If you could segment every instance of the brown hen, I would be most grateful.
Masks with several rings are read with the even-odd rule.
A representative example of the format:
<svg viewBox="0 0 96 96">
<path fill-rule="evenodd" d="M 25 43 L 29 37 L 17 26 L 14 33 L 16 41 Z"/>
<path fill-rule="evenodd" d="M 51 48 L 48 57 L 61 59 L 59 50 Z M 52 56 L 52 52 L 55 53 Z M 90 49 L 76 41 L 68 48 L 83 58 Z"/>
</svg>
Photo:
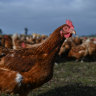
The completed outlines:
<svg viewBox="0 0 96 96">
<path fill-rule="evenodd" d="M 3 78 L 0 83 L 1 87 L 2 86 L 0 90 L 2 91 L 0 92 L 11 93 L 17 93 L 21 95 L 19 96 L 27 96 L 29 92 L 33 89 L 38 87 L 47 82 L 52 78 L 53 74 L 53 68 L 55 59 L 62 44 L 65 39 L 72 36 L 72 33 L 75 33 L 74 28 L 71 21 L 68 20 L 66 23 L 68 24 L 65 24 L 56 29 L 46 40 L 39 44 L 33 46 L 32 48 L 17 50 L 14 51 L 9 53 L 8 55 L 3 58 L 2 59 L 0 65 L 1 70 L 0 71 L 1 75 L 0 80 L 4 73 L 4 75 L 7 75 L 3 72 L 1 71 L 7 70 L 11 71 L 9 72 L 7 77 L 10 78 L 11 78 L 12 83 L 8 82 L 7 81 L 7 85 L 9 85 L 6 89 L 3 83 L 2 85 Z M 11 74 L 9 73 L 14 72 L 14 77 L 13 74 Z M 6 84 L 6 79 L 5 82 Z M 3 67 L 3 70 L 2 69 Z M 12 79 L 11 77 L 12 76 Z"/>
</svg>

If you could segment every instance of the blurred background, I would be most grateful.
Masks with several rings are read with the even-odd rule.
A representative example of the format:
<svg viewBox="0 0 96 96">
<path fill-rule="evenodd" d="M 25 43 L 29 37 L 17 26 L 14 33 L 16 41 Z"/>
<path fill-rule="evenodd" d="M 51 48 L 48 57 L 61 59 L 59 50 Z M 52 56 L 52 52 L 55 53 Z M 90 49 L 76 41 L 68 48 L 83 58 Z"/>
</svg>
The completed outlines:
<svg viewBox="0 0 96 96">
<path fill-rule="evenodd" d="M 96 35 L 95 26 L 96 28 L 96 0 L 0 0 L 0 32 L 2 31 L 3 34 L 10 34 L 17 33 L 22 34 L 26 31 L 24 31 L 27 27 L 28 31 L 28 34 L 36 33 L 48 35 L 52 33 L 57 27 L 65 23 L 66 19 L 70 19 L 73 23 L 77 32 L 77 35 L 81 36 L 84 35 Z"/>
</svg>

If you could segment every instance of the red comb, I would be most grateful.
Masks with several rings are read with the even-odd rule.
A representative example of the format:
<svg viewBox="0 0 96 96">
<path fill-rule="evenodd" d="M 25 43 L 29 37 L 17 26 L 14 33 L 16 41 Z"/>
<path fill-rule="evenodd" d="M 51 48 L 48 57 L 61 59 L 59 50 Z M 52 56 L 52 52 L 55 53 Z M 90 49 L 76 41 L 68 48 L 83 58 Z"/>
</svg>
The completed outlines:
<svg viewBox="0 0 96 96">
<path fill-rule="evenodd" d="M 71 20 L 66 20 L 66 24 L 69 25 L 73 30 L 74 28 L 74 27 Z"/>
</svg>

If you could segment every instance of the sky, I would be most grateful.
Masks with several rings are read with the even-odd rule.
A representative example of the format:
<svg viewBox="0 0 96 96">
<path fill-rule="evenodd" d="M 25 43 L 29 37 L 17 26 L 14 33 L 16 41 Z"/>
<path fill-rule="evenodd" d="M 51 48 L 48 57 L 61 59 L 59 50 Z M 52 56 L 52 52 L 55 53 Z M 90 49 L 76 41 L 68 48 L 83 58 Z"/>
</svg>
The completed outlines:
<svg viewBox="0 0 96 96">
<path fill-rule="evenodd" d="M 96 34 L 96 0 L 0 0 L 0 27 L 2 30 L 4 34 L 8 34 L 19 33 L 21 34 L 24 33 L 24 28 L 28 27 L 28 32 L 29 34 L 36 33 L 49 35 L 50 34 L 57 28 L 63 24 L 65 23 L 66 19 L 68 19 L 72 21 L 78 36 L 87 35 L 89 35 Z"/>
</svg>

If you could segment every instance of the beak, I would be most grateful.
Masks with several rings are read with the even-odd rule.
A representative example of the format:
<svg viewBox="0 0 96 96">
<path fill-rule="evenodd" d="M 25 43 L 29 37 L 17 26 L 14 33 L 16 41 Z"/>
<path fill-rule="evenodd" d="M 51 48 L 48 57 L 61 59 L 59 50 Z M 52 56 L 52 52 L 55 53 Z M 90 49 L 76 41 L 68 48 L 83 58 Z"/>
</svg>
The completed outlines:
<svg viewBox="0 0 96 96">
<path fill-rule="evenodd" d="M 74 29 L 71 33 L 76 35 L 76 31 Z"/>
</svg>

